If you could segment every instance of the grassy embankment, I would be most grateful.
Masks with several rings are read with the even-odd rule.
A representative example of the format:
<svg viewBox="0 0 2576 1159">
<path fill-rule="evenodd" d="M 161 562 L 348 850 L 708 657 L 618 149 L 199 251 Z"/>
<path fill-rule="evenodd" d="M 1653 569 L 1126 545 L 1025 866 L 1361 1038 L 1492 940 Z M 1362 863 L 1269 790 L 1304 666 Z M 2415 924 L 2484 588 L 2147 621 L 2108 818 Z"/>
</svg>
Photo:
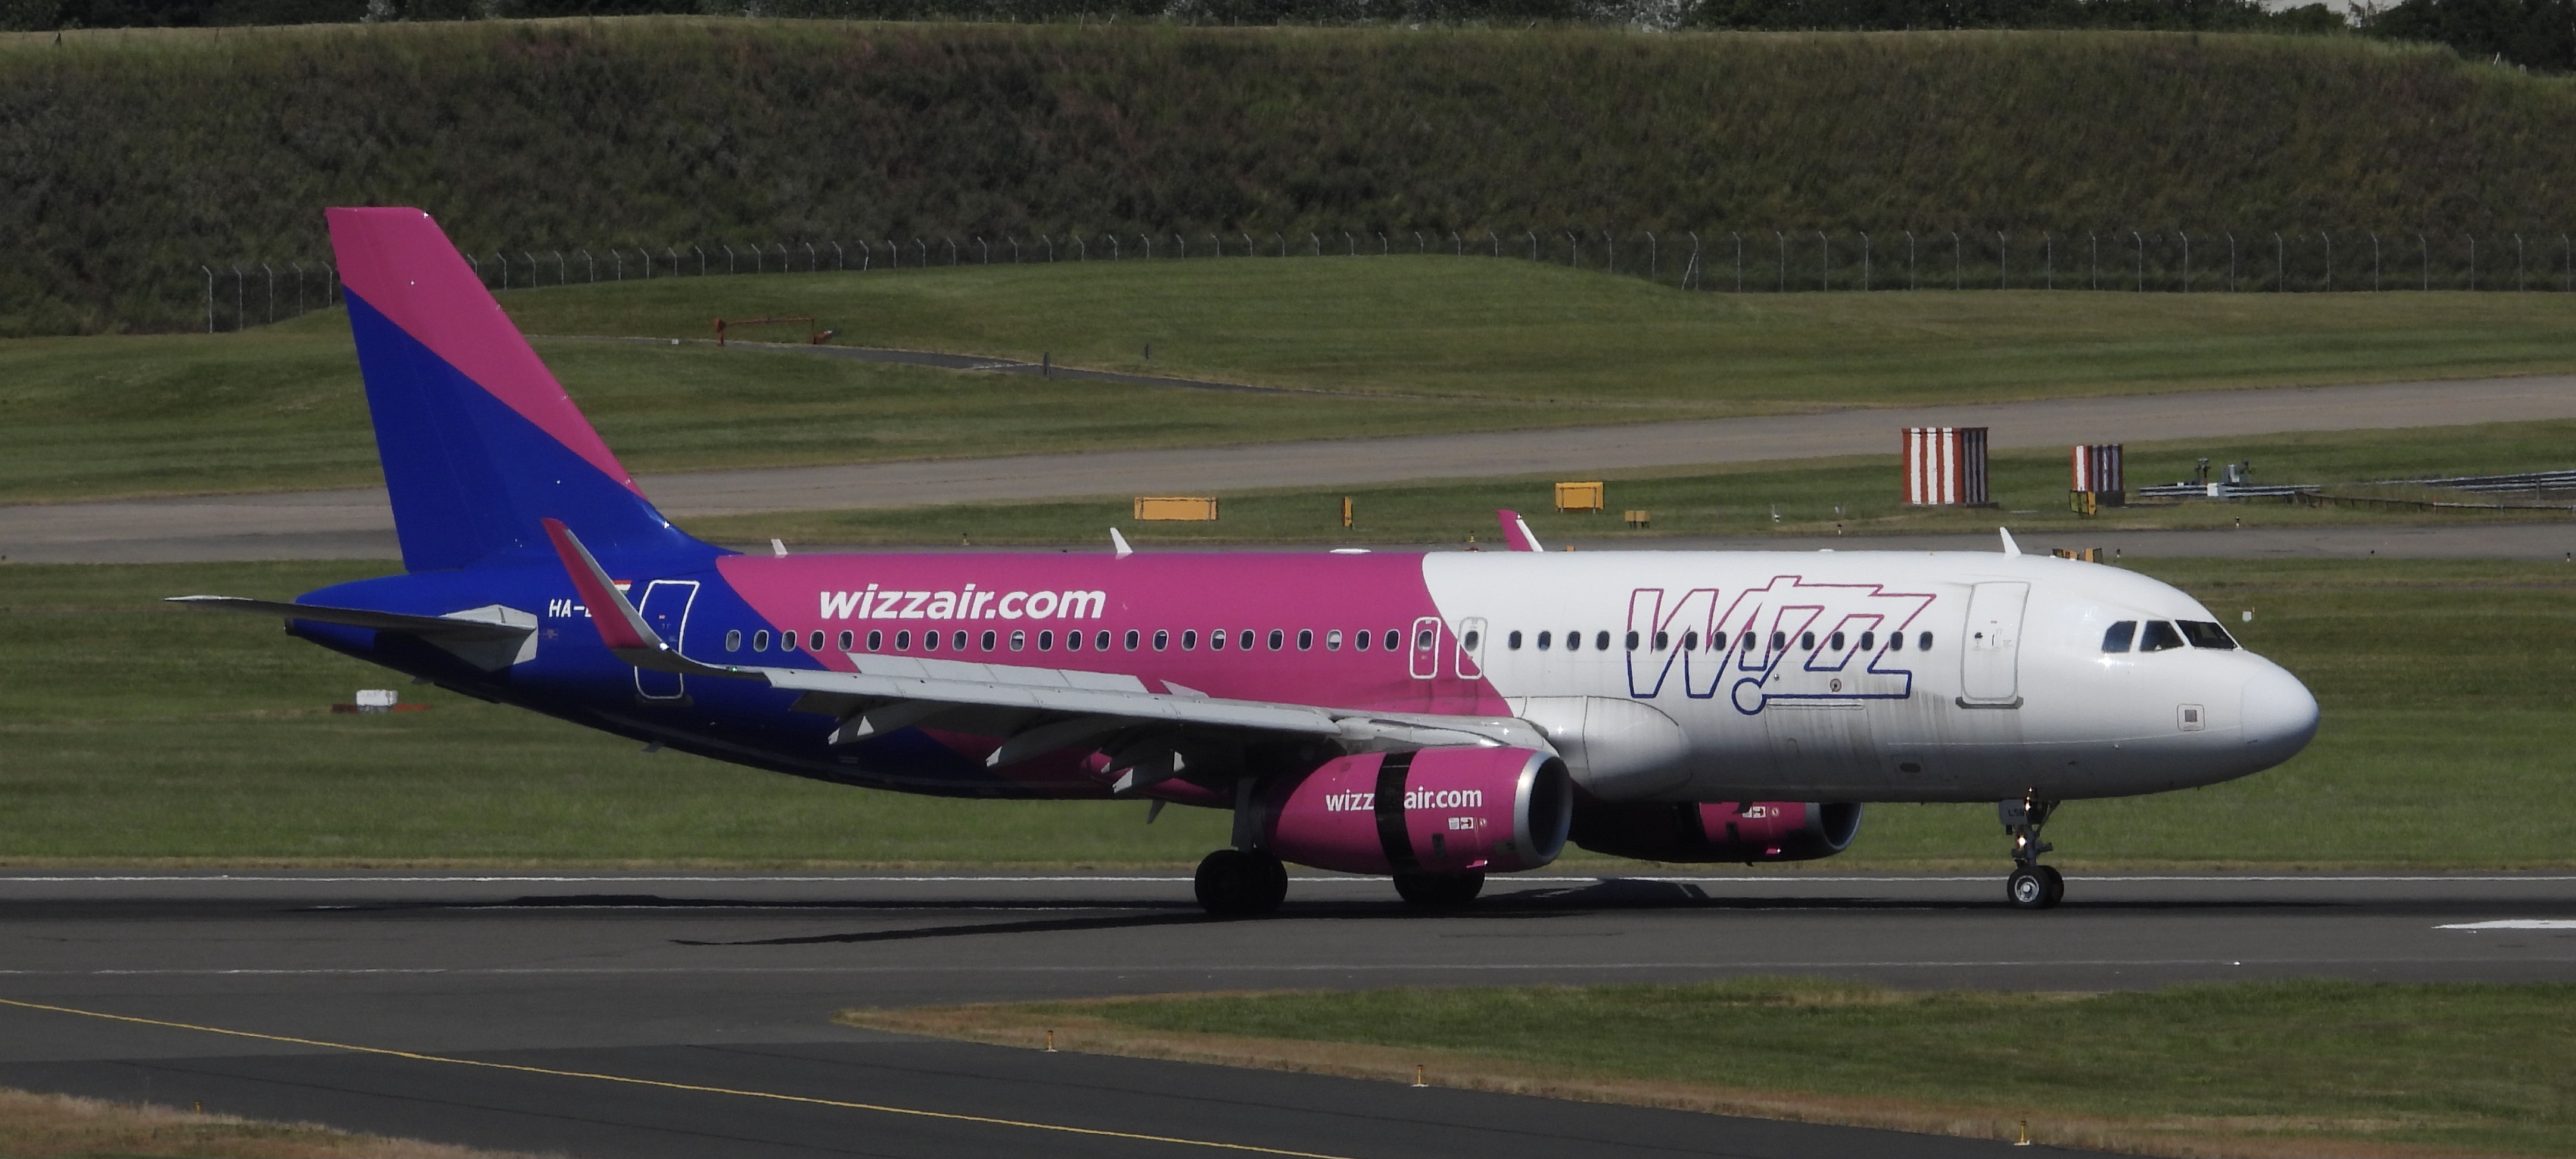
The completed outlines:
<svg viewBox="0 0 2576 1159">
<path fill-rule="evenodd" d="M 12 803 L 0 863 L 255 862 L 259 863 L 1188 865 L 1224 840 L 1221 814 L 1177 808 L 1148 828 L 1141 803 L 957 802 L 824 786 L 633 745 L 529 714 L 404 685 L 405 698 L 437 706 L 427 713 L 366 717 L 329 714 L 354 688 L 391 683 L 384 672 L 282 637 L 267 621 L 155 607 L 157 596 L 195 592 L 278 597 L 369 572 L 362 563 L 0 567 L 0 685 L 14 690 L 0 721 L 0 794 Z M 2324 729 L 2309 751 L 2280 769 L 2192 793 L 2069 805 L 2049 832 L 2068 868 L 2176 866 L 2567 867 L 2576 820 L 2563 806 L 2564 755 L 2576 742 L 2567 670 L 2576 633 L 2576 576 L 2562 564 L 2286 561 L 2136 562 L 2201 596 L 2256 648 L 2299 673 L 2324 705 Z M 1852 852 L 1821 867 L 1995 869 L 2003 854 L 1990 806 L 1873 806 Z M 1570 864 L 1634 867 L 1575 854 Z"/>
<path fill-rule="evenodd" d="M 1417 1064 L 1438 1084 L 2012 1140 L 2025 1120 L 2038 1142 L 2194 1157 L 2564 1155 L 2576 1148 L 2576 993 L 2564 985 L 2404 985 L 2303 981 L 2184 986 L 2144 993 L 1901 992 L 1828 981 L 1749 979 L 1689 985 L 1205 995 L 897 1011 L 845 1010 L 852 1024 L 1031 1046 L 1051 1028 L 1061 1049 L 1203 1060 L 1410 1082 Z"/>
<path fill-rule="evenodd" d="M 0 35 L 0 154 L 20 159 L 1 216 L 0 334 L 192 329 L 204 325 L 205 266 L 249 268 L 244 315 L 265 316 L 263 263 L 326 261 L 324 205 L 423 204 L 490 264 L 580 248 L 734 246 L 1088 233 L 1358 235 L 1536 234 L 1552 258 L 1567 230 L 1587 234 L 1662 235 L 1669 280 L 1675 237 L 1744 232 L 1756 286 L 1779 229 L 1791 235 L 1789 283 L 1815 286 L 1814 231 L 1833 231 L 1846 283 L 1862 230 L 1874 233 L 1879 276 L 1891 276 L 1904 229 L 1918 232 L 1927 285 L 1957 230 L 1969 285 L 1991 285 L 2006 244 L 2018 279 L 2039 271 L 2038 234 L 2055 231 L 2062 285 L 2072 281 L 2074 237 L 2100 232 L 2105 270 L 2122 270 L 2131 229 L 2148 236 L 2149 283 L 2169 282 L 2187 229 L 2203 289 L 2223 266 L 2221 230 L 2236 232 L 2241 276 L 2268 285 L 2271 230 L 2292 237 L 2288 281 L 2301 290 L 2326 284 L 2320 230 L 2337 233 L 2335 285 L 2362 285 L 2375 229 L 2391 281 L 2414 272 L 2412 233 L 2431 234 L 2436 285 L 2461 282 L 2473 234 L 2488 289 L 2499 285 L 2512 230 L 2529 235 L 2528 268 L 2551 273 L 2576 159 L 2551 144 L 2576 133 L 2576 82 L 2353 38 L 2120 33 L 1642 34 L 1596 29 L 1257 29 L 891 24 L 643 18 L 244 30 Z"/>
<path fill-rule="evenodd" d="M 540 340 L 538 347 L 629 467 L 642 472 L 1551 426 L 1815 409 L 2576 370 L 2575 295 L 2323 295 L 1913 294 L 1749 296 L 1695 293 L 1523 262 L 1403 257 L 1374 261 L 1132 263 L 672 280 L 506 292 L 502 299 L 532 334 L 703 337 L 713 316 L 814 314 L 856 344 L 971 352 L 1349 394 L 1269 394 L 1145 387 L 876 365 L 799 353 Z M 379 479 L 345 322 L 319 314 L 242 334 L 0 340 L 0 502 L 363 485 Z M 1678 520 L 1699 500 L 1648 495 Z M 861 521 L 829 536 L 872 538 Z"/>
<path fill-rule="evenodd" d="M 354 1134 L 314 1125 L 265 1122 L 216 1113 L 0 1089 L 0 1159 L 60 1159 L 95 1156 L 150 1156 L 159 1159 L 508 1159 L 492 1152 L 420 1141 Z"/>
</svg>

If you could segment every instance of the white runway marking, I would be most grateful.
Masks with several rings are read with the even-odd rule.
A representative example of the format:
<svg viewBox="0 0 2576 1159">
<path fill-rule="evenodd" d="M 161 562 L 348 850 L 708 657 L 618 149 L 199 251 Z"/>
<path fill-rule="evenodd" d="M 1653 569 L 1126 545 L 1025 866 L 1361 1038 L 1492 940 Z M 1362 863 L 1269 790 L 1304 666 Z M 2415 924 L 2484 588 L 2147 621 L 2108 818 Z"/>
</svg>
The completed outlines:
<svg viewBox="0 0 2576 1159">
<path fill-rule="evenodd" d="M 374 876 L 304 876 L 277 874 L 0 875 L 0 883 L 82 884 L 87 883 L 640 884 L 1095 883 L 1190 883 L 1191 875 L 907 875 L 572 875 L 489 874 Z M 2576 874 L 2211 874 L 2086 874 L 2075 875 L 2088 885 L 2183 882 L 2209 884 L 2266 883 L 2559 883 L 2576 881 Z M 1494 876 L 1490 885 L 1643 882 L 1683 884 L 1992 884 L 2000 874 L 1857 875 L 1818 873 L 1793 875 L 1756 874 L 1715 876 L 1612 874 L 1581 876 Z M 1385 884 L 1384 877 L 1338 876 L 1293 876 L 1298 884 Z"/>
<path fill-rule="evenodd" d="M 1022 965 L 965 964 L 793 967 L 554 967 L 207 968 L 60 970 L 24 969 L 0 970 L 0 977 L 57 978 L 184 977 L 343 977 L 416 975 L 466 977 L 561 976 L 873 975 L 932 973 L 1071 974 L 1366 973 L 1420 971 L 1475 973 L 1690 970 L 1718 971 L 1883 968 L 1947 969 L 2104 967 L 2117 968 L 2224 966 L 2239 967 L 2311 968 L 2361 965 L 2458 964 L 2452 957 L 2367 958 L 2193 959 L 1818 960 L 1518 963 L 1402 963 Z M 2576 958 L 2555 955 L 2511 959 L 2517 963 L 2576 963 Z"/>
<path fill-rule="evenodd" d="M 2507 919 L 2481 922 L 2441 925 L 2434 928 L 2448 930 L 2576 930 L 2576 919 Z"/>
</svg>

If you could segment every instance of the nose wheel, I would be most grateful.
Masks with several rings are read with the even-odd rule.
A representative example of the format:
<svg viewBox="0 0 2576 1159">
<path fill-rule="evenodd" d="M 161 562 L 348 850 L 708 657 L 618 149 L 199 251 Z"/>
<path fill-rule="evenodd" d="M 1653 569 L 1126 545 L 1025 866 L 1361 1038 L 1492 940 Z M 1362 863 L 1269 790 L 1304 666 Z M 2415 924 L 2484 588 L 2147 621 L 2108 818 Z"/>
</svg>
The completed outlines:
<svg viewBox="0 0 2576 1159">
<path fill-rule="evenodd" d="M 2034 910 L 2053 908 L 2064 899 L 2064 877 L 2057 869 L 2040 863 L 2039 857 L 2054 847 L 2040 839 L 2041 829 L 2058 803 L 2027 798 L 1999 802 L 1999 814 L 2011 843 L 2014 868 L 2005 881 L 2007 902 L 2017 909 Z"/>
</svg>

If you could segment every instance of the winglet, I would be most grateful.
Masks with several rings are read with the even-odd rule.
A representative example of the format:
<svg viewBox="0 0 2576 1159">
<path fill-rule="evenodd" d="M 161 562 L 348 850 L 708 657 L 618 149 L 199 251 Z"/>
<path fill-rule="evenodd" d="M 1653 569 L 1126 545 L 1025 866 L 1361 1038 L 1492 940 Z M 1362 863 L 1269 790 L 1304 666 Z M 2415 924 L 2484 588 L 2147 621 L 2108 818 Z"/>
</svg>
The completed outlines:
<svg viewBox="0 0 2576 1159">
<path fill-rule="evenodd" d="M 627 660 L 626 651 L 637 650 L 655 653 L 667 651 L 667 646 L 649 627 L 623 593 L 619 591 L 589 551 L 561 521 L 546 517 L 541 521 L 606 646 Z"/>
<path fill-rule="evenodd" d="M 1516 511 L 1509 509 L 1498 509 L 1496 515 L 1505 539 L 1511 550 L 1527 552 L 1540 552 L 1544 550 L 1531 531 L 1525 520 Z"/>
<path fill-rule="evenodd" d="M 1110 533 L 1115 557 L 1121 559 L 1126 558 L 1133 554 L 1133 549 L 1125 539 L 1119 529 L 1112 527 Z"/>
<path fill-rule="evenodd" d="M 2007 528 L 1998 527 L 2001 537 L 2003 554 L 2007 556 L 2019 556 L 2023 553 Z"/>
</svg>

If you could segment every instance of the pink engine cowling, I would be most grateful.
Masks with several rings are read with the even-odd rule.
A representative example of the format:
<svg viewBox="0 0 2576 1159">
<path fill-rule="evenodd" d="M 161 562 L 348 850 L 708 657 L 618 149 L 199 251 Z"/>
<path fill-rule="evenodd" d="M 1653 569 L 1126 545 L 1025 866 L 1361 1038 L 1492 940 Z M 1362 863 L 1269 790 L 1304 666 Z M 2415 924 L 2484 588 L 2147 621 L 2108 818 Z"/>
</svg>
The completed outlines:
<svg viewBox="0 0 2576 1159">
<path fill-rule="evenodd" d="M 1576 802 L 1570 840 L 1585 850 L 1609 855 L 1673 863 L 1794 861 L 1826 858 L 1844 850 L 1856 834 L 1862 807 L 1853 803 L 1759 802 L 1685 803 L 1607 803 L 1586 796 Z"/>
<path fill-rule="evenodd" d="M 1269 787 L 1260 824 L 1268 849 L 1281 859 L 1319 868 L 1357 873 L 1511 871 L 1542 867 L 1555 859 L 1565 844 L 1574 792 L 1564 763 L 1551 755 L 1526 748 L 1432 748 L 1411 753 L 1369 754 L 1339 758 Z"/>
</svg>

